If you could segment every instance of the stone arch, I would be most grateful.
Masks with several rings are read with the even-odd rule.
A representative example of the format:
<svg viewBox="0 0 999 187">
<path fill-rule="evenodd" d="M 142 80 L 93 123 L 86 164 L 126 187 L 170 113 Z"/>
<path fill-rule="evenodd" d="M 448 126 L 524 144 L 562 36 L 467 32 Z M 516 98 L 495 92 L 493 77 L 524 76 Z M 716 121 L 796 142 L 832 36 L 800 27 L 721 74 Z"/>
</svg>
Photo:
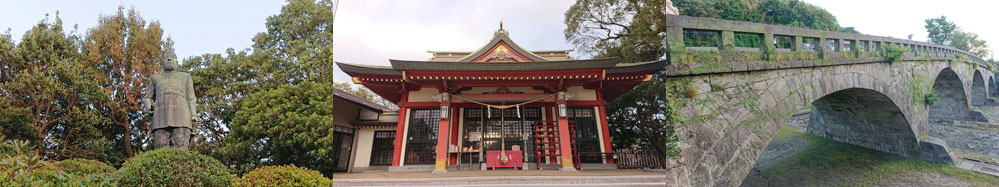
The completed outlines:
<svg viewBox="0 0 999 187">
<path fill-rule="evenodd" d="M 997 85 L 996 87 L 995 77 L 992 77 L 988 79 L 989 81 L 988 87 L 990 88 L 989 91 L 989 96 L 992 97 L 999 97 L 999 91 L 997 91 Z"/>
<path fill-rule="evenodd" d="M 899 106 L 886 95 L 874 90 L 863 88 L 850 88 L 840 90 L 824 96 L 812 102 L 813 106 L 811 121 L 809 119 L 808 132 L 811 134 L 832 139 L 838 141 L 908 157 L 919 155 L 919 142 L 909 122 Z"/>
<path fill-rule="evenodd" d="M 950 68 L 944 68 L 937 76 L 933 83 L 933 90 L 938 99 L 930 108 L 929 113 L 929 119 L 964 120 L 969 119 L 971 111 L 970 111 L 967 97 L 964 90 L 963 82 L 955 71 Z"/>
<path fill-rule="evenodd" d="M 885 63 L 870 63 L 861 68 L 836 66 L 800 72 L 796 69 L 688 77 L 698 91 L 693 97 L 685 99 L 688 104 L 679 112 L 692 121 L 684 125 L 685 130 L 678 133 L 682 140 L 683 162 L 689 163 L 682 172 L 690 184 L 709 186 L 732 186 L 742 180 L 782 125 L 798 111 L 811 104 L 814 115 L 821 119 L 822 124 L 809 124 L 809 133 L 818 135 L 835 140 L 902 156 L 937 162 L 946 162 L 950 158 L 944 142 L 928 136 L 925 109 L 921 100 L 916 101 L 909 92 L 907 80 L 892 72 L 893 64 Z M 947 77 L 954 79 L 962 97 L 967 99 L 966 87 L 956 73 L 948 68 Z M 928 79 L 936 76 L 937 71 L 932 70 Z M 964 99 L 964 110 L 968 109 L 968 100 Z"/>
<path fill-rule="evenodd" d="M 971 92 L 970 92 L 972 100 L 972 106 L 985 106 L 988 97 L 985 82 L 983 77 L 980 71 L 975 70 L 972 82 Z"/>
</svg>

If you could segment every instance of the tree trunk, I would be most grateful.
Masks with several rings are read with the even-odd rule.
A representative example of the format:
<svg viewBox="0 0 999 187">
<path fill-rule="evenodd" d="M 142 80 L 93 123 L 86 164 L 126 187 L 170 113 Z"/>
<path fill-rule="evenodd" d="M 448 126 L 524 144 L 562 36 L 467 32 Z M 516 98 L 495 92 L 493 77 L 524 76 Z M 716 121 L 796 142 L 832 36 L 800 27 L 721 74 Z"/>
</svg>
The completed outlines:
<svg viewBox="0 0 999 187">
<path fill-rule="evenodd" d="M 122 137 L 123 148 L 125 152 L 127 157 L 131 158 L 134 154 L 131 141 L 131 132 L 132 130 L 126 119 L 126 122 L 115 122 L 120 126 L 124 127 L 124 131 Z"/>
</svg>

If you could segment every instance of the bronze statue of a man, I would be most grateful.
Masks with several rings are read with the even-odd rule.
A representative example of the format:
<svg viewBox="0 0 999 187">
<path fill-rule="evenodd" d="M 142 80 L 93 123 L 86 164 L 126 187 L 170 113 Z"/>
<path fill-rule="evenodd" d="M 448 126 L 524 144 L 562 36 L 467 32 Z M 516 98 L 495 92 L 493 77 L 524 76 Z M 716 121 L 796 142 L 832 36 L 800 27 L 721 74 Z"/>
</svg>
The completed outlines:
<svg viewBox="0 0 999 187">
<path fill-rule="evenodd" d="M 163 72 L 156 73 L 151 77 L 145 94 L 142 100 L 146 110 L 153 113 L 152 123 L 153 135 L 153 144 L 155 148 L 170 147 L 188 149 L 190 144 L 192 129 L 192 122 L 198 121 L 195 105 L 196 98 L 193 87 L 193 82 L 190 74 L 182 72 L 175 71 L 179 66 L 177 62 L 176 55 L 172 49 L 168 49 L 163 53 L 162 64 Z"/>
</svg>

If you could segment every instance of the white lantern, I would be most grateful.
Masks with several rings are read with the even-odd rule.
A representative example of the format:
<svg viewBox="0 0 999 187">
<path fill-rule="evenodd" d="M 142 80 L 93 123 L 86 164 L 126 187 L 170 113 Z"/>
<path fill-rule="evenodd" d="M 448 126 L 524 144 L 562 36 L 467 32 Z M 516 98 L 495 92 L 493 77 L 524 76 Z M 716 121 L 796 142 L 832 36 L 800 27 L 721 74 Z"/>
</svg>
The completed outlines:
<svg viewBox="0 0 999 187">
<path fill-rule="evenodd" d="M 566 104 L 557 104 L 558 112 L 558 117 L 567 117 L 567 109 Z"/>
<path fill-rule="evenodd" d="M 566 99 L 566 93 L 561 91 L 557 93 L 557 102 L 559 102 L 559 104 L 557 104 L 557 111 L 558 117 L 567 117 L 567 111 L 566 104 L 564 103 Z"/>
<path fill-rule="evenodd" d="M 449 106 L 447 105 L 441 105 L 440 108 L 440 118 L 443 119 L 448 119 L 449 115 L 448 117 L 449 112 L 450 114 L 449 110 Z"/>
</svg>

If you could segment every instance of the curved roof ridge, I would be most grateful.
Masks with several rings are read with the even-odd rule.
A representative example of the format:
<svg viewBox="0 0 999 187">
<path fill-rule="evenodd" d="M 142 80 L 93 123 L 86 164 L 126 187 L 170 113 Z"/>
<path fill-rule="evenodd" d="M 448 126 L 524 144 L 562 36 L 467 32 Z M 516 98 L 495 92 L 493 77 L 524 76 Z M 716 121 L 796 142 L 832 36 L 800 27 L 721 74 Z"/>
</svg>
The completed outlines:
<svg viewBox="0 0 999 187">
<path fill-rule="evenodd" d="M 495 32 L 493 39 L 485 45 L 471 54 L 460 59 L 456 62 L 470 62 L 484 55 L 500 42 L 504 42 L 508 46 L 517 53 L 523 55 L 527 58 L 535 62 L 540 61 L 548 61 L 534 53 L 521 47 L 514 42 L 509 38 L 508 34 L 505 30 L 501 28 Z"/>
</svg>

